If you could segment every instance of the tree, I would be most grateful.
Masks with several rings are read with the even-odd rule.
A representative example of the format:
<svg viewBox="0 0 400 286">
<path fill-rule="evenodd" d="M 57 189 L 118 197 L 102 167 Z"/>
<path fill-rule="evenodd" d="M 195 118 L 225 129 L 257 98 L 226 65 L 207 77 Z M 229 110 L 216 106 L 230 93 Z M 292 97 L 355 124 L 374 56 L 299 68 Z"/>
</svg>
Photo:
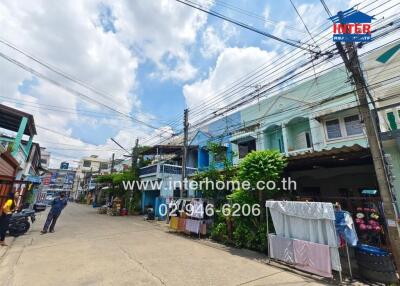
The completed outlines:
<svg viewBox="0 0 400 286">
<path fill-rule="evenodd" d="M 260 188 L 264 186 L 262 186 L 257 183 L 261 181 L 265 183 L 269 181 L 277 182 L 281 176 L 283 171 L 287 164 L 286 158 L 279 152 L 275 150 L 264 150 L 262 151 L 254 151 L 250 153 L 244 158 L 242 160 L 239 165 L 238 177 L 241 182 L 245 181 L 249 182 L 252 189 L 258 192 L 258 200 L 262 210 L 263 208 L 263 192 L 270 198 L 278 189 L 274 189 Z"/>
</svg>

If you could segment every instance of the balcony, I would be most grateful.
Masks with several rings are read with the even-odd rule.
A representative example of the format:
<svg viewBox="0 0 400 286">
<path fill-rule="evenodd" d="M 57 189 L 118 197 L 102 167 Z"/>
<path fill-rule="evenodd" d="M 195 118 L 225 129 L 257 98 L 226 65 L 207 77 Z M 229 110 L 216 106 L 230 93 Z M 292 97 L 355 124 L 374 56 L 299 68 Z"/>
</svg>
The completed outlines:
<svg viewBox="0 0 400 286">
<path fill-rule="evenodd" d="M 162 163 L 159 163 L 155 164 L 140 168 L 140 173 L 139 173 L 141 178 L 145 177 L 156 176 L 157 178 L 161 178 L 165 175 L 181 175 L 182 173 L 182 166 L 169 164 Z M 191 175 L 198 169 L 190 167 L 186 167 L 186 175 Z"/>
</svg>

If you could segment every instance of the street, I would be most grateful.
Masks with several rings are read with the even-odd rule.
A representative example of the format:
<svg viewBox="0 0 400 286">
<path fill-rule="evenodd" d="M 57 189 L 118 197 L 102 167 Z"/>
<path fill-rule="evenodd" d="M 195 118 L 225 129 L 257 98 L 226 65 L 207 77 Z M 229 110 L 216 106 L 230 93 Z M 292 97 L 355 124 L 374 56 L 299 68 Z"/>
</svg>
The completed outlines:
<svg viewBox="0 0 400 286">
<path fill-rule="evenodd" d="M 96 210 L 88 206 L 70 203 L 61 216 L 53 234 L 40 235 L 40 230 L 48 212 L 38 215 L 38 220 L 27 234 L 16 239 L 12 243 L 12 238 L 6 237 L 11 246 L 7 250 L 1 249 L 0 285 L 169 285 L 310 285 L 327 284 L 305 275 L 301 275 L 278 265 L 270 266 L 264 263 L 266 256 L 245 250 L 227 248 L 215 243 L 166 232 L 161 224 L 144 221 L 142 217 L 114 217 L 97 214 Z"/>
</svg>

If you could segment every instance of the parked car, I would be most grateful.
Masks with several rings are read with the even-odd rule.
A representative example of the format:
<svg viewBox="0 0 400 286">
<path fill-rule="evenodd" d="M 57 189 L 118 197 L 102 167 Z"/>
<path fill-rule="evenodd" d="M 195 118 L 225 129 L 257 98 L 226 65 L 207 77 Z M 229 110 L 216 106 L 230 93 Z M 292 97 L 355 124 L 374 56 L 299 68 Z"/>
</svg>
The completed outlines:
<svg viewBox="0 0 400 286">
<path fill-rule="evenodd" d="M 35 203 L 33 206 L 34 211 L 37 212 L 45 211 L 47 206 L 45 203 Z"/>
<path fill-rule="evenodd" d="M 54 199 L 55 198 L 51 195 L 47 195 L 45 201 L 48 206 L 50 206 L 52 203 Z"/>
</svg>

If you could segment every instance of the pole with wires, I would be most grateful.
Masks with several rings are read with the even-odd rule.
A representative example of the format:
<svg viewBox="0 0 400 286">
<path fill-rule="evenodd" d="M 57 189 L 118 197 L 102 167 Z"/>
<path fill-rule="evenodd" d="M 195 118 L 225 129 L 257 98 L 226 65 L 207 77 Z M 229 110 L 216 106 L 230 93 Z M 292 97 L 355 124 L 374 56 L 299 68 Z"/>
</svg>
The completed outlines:
<svg viewBox="0 0 400 286">
<path fill-rule="evenodd" d="M 135 145 L 132 151 L 132 155 L 131 159 L 132 161 L 131 163 L 132 171 L 136 171 L 137 168 L 138 154 L 139 138 L 136 138 L 135 143 Z"/>
<path fill-rule="evenodd" d="M 182 169 L 181 176 L 182 174 L 181 180 L 180 197 L 182 198 L 185 194 L 185 189 L 186 169 L 187 154 L 188 144 L 188 132 L 189 128 L 188 115 L 188 109 L 184 109 L 184 131 L 183 146 L 182 165 Z"/>
<path fill-rule="evenodd" d="M 391 249 L 397 268 L 400 269 L 400 239 L 397 219 L 398 219 L 394 196 L 393 197 L 385 166 L 385 161 L 381 143 L 379 140 L 379 131 L 372 117 L 367 95 L 368 93 L 367 87 L 360 64 L 357 52 L 357 47 L 354 42 L 347 42 L 344 48 L 341 42 L 336 42 L 337 49 L 344 62 L 345 66 L 351 75 L 355 85 L 356 85 L 356 93 L 359 103 L 359 111 L 364 124 L 376 175 L 381 198 L 383 205 L 383 210 L 385 217 L 385 221 L 387 232 L 387 241 Z M 373 97 L 369 100 L 373 101 Z"/>
</svg>

